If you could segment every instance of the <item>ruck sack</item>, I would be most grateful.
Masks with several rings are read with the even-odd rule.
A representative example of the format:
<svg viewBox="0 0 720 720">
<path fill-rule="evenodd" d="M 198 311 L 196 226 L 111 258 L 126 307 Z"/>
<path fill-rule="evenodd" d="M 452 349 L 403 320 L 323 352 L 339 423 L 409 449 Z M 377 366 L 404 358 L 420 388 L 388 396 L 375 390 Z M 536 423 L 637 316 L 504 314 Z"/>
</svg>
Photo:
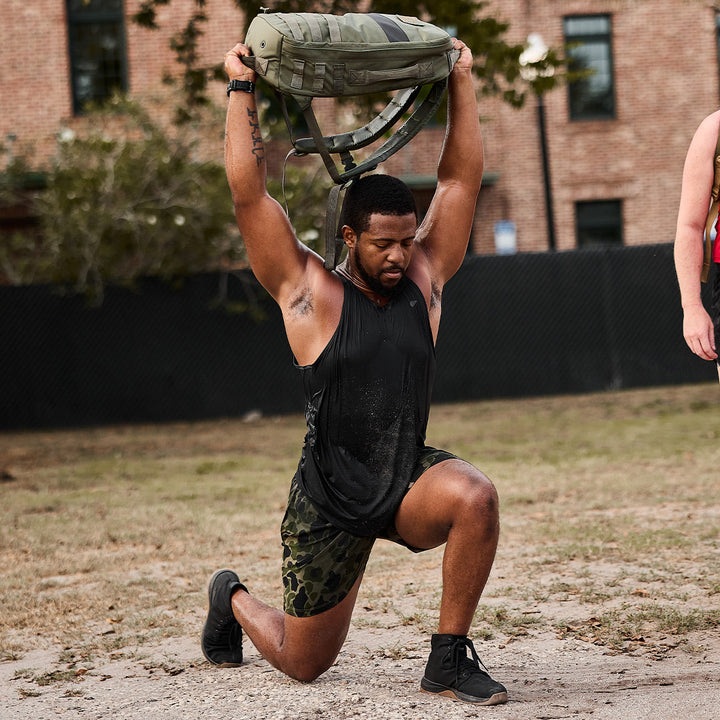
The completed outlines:
<svg viewBox="0 0 720 720">
<path fill-rule="evenodd" d="M 281 93 L 293 96 L 318 97 L 352 96 L 429 84 L 447 77 L 454 63 L 452 40 L 442 29 L 413 17 L 375 13 L 350 13 L 340 16 L 316 13 L 263 13 L 254 18 L 249 27 L 245 41 L 253 56 L 251 67 L 269 84 Z"/>
<path fill-rule="evenodd" d="M 318 153 L 336 186 L 331 189 L 327 213 L 325 267 L 331 270 L 337 264 L 343 245 L 332 222 L 336 215 L 340 191 L 363 173 L 371 171 L 411 140 L 435 113 L 443 98 L 449 75 L 459 54 L 453 47 L 452 39 L 444 30 L 413 17 L 375 13 L 335 15 L 315 13 L 279 13 L 264 12 L 252 19 L 245 40 L 252 56 L 241 58 L 242 62 L 253 69 L 278 95 L 296 154 Z M 324 136 L 311 107 L 314 97 L 348 97 L 400 89 L 384 109 L 366 125 L 350 132 Z M 285 100 L 291 96 L 299 105 L 312 137 L 295 139 Z M 373 143 L 390 130 L 408 111 L 411 115 L 385 142 L 364 160 L 357 164 L 351 153 Z M 344 169 L 338 168 L 332 155 L 338 155 Z"/>
</svg>

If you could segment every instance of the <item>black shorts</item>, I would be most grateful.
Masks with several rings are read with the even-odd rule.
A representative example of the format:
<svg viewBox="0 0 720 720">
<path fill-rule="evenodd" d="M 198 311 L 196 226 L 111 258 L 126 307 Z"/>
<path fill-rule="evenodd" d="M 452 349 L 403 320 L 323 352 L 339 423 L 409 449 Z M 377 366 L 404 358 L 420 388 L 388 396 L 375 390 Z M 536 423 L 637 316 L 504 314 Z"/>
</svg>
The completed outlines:
<svg viewBox="0 0 720 720">
<path fill-rule="evenodd" d="M 284 609 L 287 614 L 297 617 L 311 617 L 336 606 L 349 592 L 366 565 L 376 537 L 359 537 L 340 530 L 328 522 L 320 515 L 294 479 L 291 486 L 288 504 L 281 528 L 283 552 Z M 448 452 L 427 447 L 421 454 L 416 464 L 406 491 L 410 489 L 421 475 L 434 464 L 457 457 Z M 415 552 L 421 551 L 404 543 L 393 524 L 377 536 L 401 544 Z"/>
</svg>

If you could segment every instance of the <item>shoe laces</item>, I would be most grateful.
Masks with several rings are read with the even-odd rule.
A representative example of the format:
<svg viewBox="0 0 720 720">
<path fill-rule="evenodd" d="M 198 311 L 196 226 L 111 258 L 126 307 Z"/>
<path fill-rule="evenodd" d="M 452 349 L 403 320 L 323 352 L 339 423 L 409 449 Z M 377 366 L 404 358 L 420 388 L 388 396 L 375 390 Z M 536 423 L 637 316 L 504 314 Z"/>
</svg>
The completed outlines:
<svg viewBox="0 0 720 720">
<path fill-rule="evenodd" d="M 455 663 L 455 671 L 458 677 L 468 678 L 471 674 L 480 673 L 490 677 L 487 669 L 480 659 L 471 640 L 468 637 L 456 639 L 450 649 Z M 472 658 L 467 657 L 466 649 L 469 649 L 471 654 Z"/>
</svg>

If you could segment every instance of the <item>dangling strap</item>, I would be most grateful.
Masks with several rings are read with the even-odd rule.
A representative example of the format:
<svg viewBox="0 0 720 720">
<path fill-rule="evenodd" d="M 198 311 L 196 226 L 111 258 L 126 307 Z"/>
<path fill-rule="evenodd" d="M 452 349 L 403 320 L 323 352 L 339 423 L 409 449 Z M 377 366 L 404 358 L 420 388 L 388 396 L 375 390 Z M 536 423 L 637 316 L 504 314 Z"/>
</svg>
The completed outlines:
<svg viewBox="0 0 720 720">
<path fill-rule="evenodd" d="M 431 86 L 427 95 L 398 130 L 366 159 L 356 164 L 350 151 L 365 147 L 377 139 L 396 123 L 415 101 L 422 87 L 411 88 L 397 94 L 380 114 L 365 126 L 349 133 L 324 137 L 318 125 L 312 106 L 312 98 L 295 96 L 313 137 L 295 140 L 284 97 L 279 94 L 280 103 L 296 154 L 318 153 L 335 185 L 330 190 L 326 215 L 324 268 L 332 271 L 339 261 L 345 243 L 337 231 L 338 220 L 341 214 L 338 210 L 340 193 L 362 174 L 372 170 L 406 144 L 418 133 L 435 113 L 444 96 L 448 81 L 446 77 Z M 339 154 L 344 170 L 340 171 L 330 154 Z"/>
<path fill-rule="evenodd" d="M 719 134 L 714 159 L 714 179 L 711 194 L 711 205 L 706 219 L 704 252 L 703 265 L 701 277 L 702 282 L 706 283 L 708 279 L 710 266 L 712 261 L 712 243 L 711 236 L 712 228 L 718 216 L 718 212 L 720 204 L 720 134 Z"/>
<path fill-rule="evenodd" d="M 352 178 L 351 180 L 341 185 L 337 184 L 332 187 L 329 194 L 326 216 L 325 239 L 325 251 L 324 266 L 326 270 L 334 270 L 338 263 L 343 250 L 344 242 L 338 226 L 342 213 L 342 207 L 339 203 L 339 196 L 342 191 L 348 189 L 353 182 Z"/>
</svg>

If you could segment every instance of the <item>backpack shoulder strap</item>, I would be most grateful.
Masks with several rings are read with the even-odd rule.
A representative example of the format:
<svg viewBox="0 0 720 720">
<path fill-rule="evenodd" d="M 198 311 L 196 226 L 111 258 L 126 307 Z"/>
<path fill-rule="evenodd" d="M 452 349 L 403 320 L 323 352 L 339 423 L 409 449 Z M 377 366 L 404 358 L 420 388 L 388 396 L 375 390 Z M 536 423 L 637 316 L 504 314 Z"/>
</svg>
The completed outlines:
<svg viewBox="0 0 720 720">
<path fill-rule="evenodd" d="M 330 136 L 323 136 L 311 106 L 312 98 L 295 97 L 302 111 L 311 134 L 309 138 L 294 139 L 286 104 L 283 96 L 278 94 L 296 155 L 300 156 L 312 153 L 319 154 L 331 178 L 335 184 L 330 191 L 326 215 L 324 268 L 332 271 L 340 260 L 344 242 L 338 231 L 338 220 L 342 213 L 340 193 L 362 174 L 371 171 L 409 142 L 425 125 L 435 113 L 443 98 L 448 82 L 446 77 L 430 85 L 426 96 L 412 107 L 423 86 L 417 86 L 397 93 L 383 111 L 368 124 L 352 132 Z M 356 164 L 351 152 L 366 147 L 386 133 L 407 111 L 413 114 L 379 147 L 364 160 Z M 344 169 L 340 170 L 331 155 L 338 155 Z"/>
<path fill-rule="evenodd" d="M 408 143 L 425 125 L 435 113 L 442 101 L 448 82 L 446 77 L 432 84 L 426 96 L 410 109 L 422 87 L 409 88 L 397 94 L 375 119 L 363 127 L 351 132 L 333 136 L 323 136 L 311 105 L 311 98 L 295 97 L 304 116 L 312 137 L 292 141 L 298 154 L 319 153 L 332 180 L 338 185 L 373 169 Z M 357 165 L 350 152 L 365 147 L 383 135 L 400 120 L 406 110 L 413 113 L 384 143 Z M 344 170 L 339 169 L 332 158 L 332 154 L 339 154 Z"/>
<path fill-rule="evenodd" d="M 712 245 L 711 234 L 713 225 L 717 218 L 720 205 L 720 133 L 719 133 L 715 151 L 713 163 L 714 171 L 714 179 L 711 194 L 711 204 L 706 221 L 704 255 L 701 279 L 703 283 L 707 283 L 712 257 Z"/>
</svg>

